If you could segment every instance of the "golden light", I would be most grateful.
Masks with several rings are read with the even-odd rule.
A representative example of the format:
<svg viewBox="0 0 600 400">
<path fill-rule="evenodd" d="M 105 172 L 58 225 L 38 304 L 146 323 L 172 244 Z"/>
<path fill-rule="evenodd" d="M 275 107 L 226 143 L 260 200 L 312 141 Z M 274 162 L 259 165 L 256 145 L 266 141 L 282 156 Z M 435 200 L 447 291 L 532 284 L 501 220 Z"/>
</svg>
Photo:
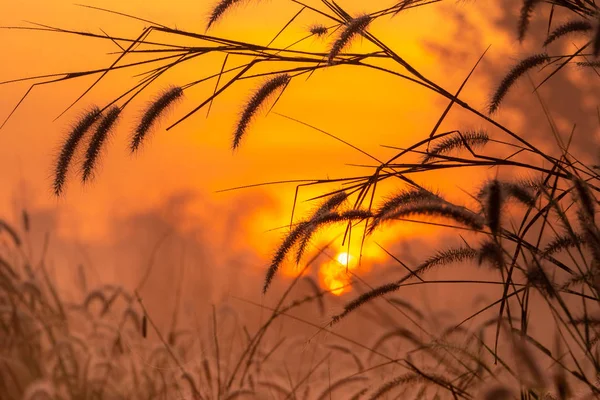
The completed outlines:
<svg viewBox="0 0 600 400">
<path fill-rule="evenodd" d="M 343 252 L 337 255 L 337 261 L 341 264 L 345 266 L 347 266 L 349 262 L 352 258 L 347 252 Z"/>
<path fill-rule="evenodd" d="M 350 290 L 349 286 L 351 275 L 349 271 L 357 268 L 358 264 L 354 261 L 354 257 L 346 252 L 340 252 L 336 257 L 322 264 L 319 271 L 320 279 L 324 287 L 336 295 L 340 295 Z"/>
</svg>

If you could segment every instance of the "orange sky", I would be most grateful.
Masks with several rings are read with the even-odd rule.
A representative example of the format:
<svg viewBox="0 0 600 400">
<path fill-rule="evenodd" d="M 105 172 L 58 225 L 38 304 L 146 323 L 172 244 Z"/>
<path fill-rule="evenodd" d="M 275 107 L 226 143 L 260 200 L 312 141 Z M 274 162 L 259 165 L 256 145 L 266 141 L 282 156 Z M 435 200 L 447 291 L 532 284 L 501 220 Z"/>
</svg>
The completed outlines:
<svg viewBox="0 0 600 400">
<path fill-rule="evenodd" d="M 104 241 L 111 236 L 112 220 L 157 208 L 171 196 L 188 191 L 202 193 L 206 202 L 225 205 L 226 213 L 244 212 L 246 192 L 215 193 L 219 189 L 259 182 L 287 179 L 337 177 L 365 173 L 345 163 L 372 163 L 366 157 L 321 134 L 276 115 L 260 116 L 253 124 L 236 155 L 230 149 L 231 134 L 241 106 L 260 80 L 241 84 L 217 99 L 207 120 L 205 110 L 169 132 L 158 129 L 139 155 L 131 158 L 126 152 L 129 129 L 149 97 L 132 103 L 109 145 L 93 183 L 85 187 L 72 178 L 63 199 L 56 200 L 50 193 L 52 163 L 69 124 L 81 113 L 79 106 L 53 123 L 54 118 L 92 81 L 88 78 L 36 89 L 0 133 L 0 184 L 4 189 L 0 209 L 5 214 L 14 211 L 15 201 L 27 207 L 53 210 L 59 216 L 58 235 L 83 241 Z M 305 121 L 338 136 L 384 159 L 394 153 L 379 144 L 404 146 L 427 134 L 447 103 L 414 85 L 378 72 L 342 67 L 318 71 L 307 81 L 294 81 L 274 110 Z M 483 66 L 497 66 L 515 43 L 514 37 L 479 22 L 477 32 L 466 30 L 462 23 L 479 21 L 483 11 L 490 20 L 501 11 L 488 4 L 482 11 L 473 4 L 447 5 L 468 12 L 462 22 L 443 4 L 412 10 L 398 17 L 378 20 L 369 29 L 428 76 L 453 92 L 486 46 L 493 47 Z M 107 66 L 116 56 L 105 54 L 117 48 L 109 42 L 52 33 L 0 30 L 0 53 L 6 58 L 0 65 L 0 81 L 38 74 Z M 95 32 L 102 28 L 112 35 L 136 36 L 144 25 L 125 18 L 75 6 L 68 0 L 25 0 L 4 5 L 0 25 L 23 25 L 23 20 Z M 283 232 L 267 230 L 289 223 L 294 186 L 289 185 L 249 190 L 254 197 L 270 199 L 250 208 L 242 223 L 247 241 L 262 256 L 268 256 Z M 227 15 L 210 33 L 265 44 L 299 8 L 289 2 L 253 1 Z M 179 28 L 202 32 L 211 2 L 143 0 L 131 1 L 103 0 L 86 4 L 118 10 Z M 221 55 L 183 67 L 147 90 L 152 96 L 169 82 L 182 83 L 219 70 Z M 117 73 L 80 102 L 82 107 L 95 103 L 104 104 L 133 81 L 129 73 Z M 463 172 L 459 179 L 437 178 L 430 186 L 457 193 L 474 188 L 479 178 L 493 171 Z M 483 73 L 475 76 L 463 94 L 469 103 L 482 109 L 488 96 L 491 78 Z M 27 83 L 0 86 L 0 120 L 4 119 L 27 88 Z M 170 113 L 169 122 L 182 115 L 213 90 L 214 80 L 186 93 L 186 99 Z M 185 210 L 222 233 L 224 215 L 211 213 L 200 203 Z M 320 20 L 306 14 L 275 45 L 284 45 L 304 35 L 308 26 Z M 390 4 L 386 1 L 371 1 L 365 9 L 363 0 L 341 2 L 352 13 L 375 10 Z M 406 226 L 374 238 L 385 244 L 416 232 L 416 225 Z M 467 57 L 447 59 L 424 44 L 442 39 L 442 45 Z M 448 120 L 463 127 L 480 127 L 479 123 L 456 111 Z M 303 47 L 326 49 L 331 40 L 310 40 Z M 324 192 L 322 187 L 302 191 L 302 199 Z M 373 257 L 382 255 L 372 243 L 367 249 Z M 353 52 L 368 48 L 359 41 L 352 45 Z M 394 188 L 382 187 L 382 195 Z M 454 40 L 458 34 L 465 42 Z"/>
</svg>

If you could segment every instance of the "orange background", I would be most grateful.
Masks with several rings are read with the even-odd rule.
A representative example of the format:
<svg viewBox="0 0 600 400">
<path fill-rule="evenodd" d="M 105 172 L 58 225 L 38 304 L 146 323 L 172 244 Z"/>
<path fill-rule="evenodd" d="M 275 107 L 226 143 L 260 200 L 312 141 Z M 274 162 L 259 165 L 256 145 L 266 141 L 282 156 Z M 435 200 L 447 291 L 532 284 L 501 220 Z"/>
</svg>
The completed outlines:
<svg viewBox="0 0 600 400">
<path fill-rule="evenodd" d="M 212 55 L 200 58 L 173 71 L 148 89 L 146 96 L 130 104 L 104 155 L 94 182 L 83 187 L 73 175 L 63 198 L 57 199 L 51 194 L 52 166 L 68 127 L 88 104 L 104 104 L 134 82 L 129 71 L 113 73 L 79 104 L 58 120 L 53 120 L 94 80 L 89 77 L 36 88 L 0 133 L 0 183 L 4 193 L 0 198 L 0 210 L 14 222 L 21 207 L 51 214 L 53 234 L 63 243 L 84 242 L 102 249 L 124 249 L 126 244 L 117 242 L 133 216 L 159 213 L 180 232 L 193 232 L 202 226 L 203 239 L 221 259 L 224 253 L 246 251 L 256 256 L 252 261 L 241 261 L 243 270 L 262 274 L 271 253 L 285 230 L 272 230 L 289 223 L 294 190 L 293 183 L 217 194 L 218 190 L 259 182 L 361 175 L 371 171 L 346 164 L 373 164 L 368 158 L 322 134 L 276 115 L 261 115 L 253 122 L 241 147 L 234 155 L 230 149 L 232 131 L 245 100 L 262 80 L 240 82 L 215 101 L 209 119 L 203 110 L 171 131 L 157 130 L 138 156 L 127 154 L 129 132 L 148 101 L 168 83 L 181 84 L 218 71 L 224 55 Z M 346 66 L 317 71 L 309 80 L 294 80 L 274 110 L 304 121 L 340 137 L 384 160 L 395 153 L 379 145 L 405 146 L 428 134 L 447 102 L 411 83 L 380 73 Z M 504 9 L 493 4 L 451 3 L 427 6 L 377 20 L 368 28 L 431 79 L 454 92 L 487 46 L 493 46 L 461 97 L 478 109 L 483 109 L 499 73 L 529 47 L 516 48 L 515 35 L 494 25 L 494 20 L 506 17 Z M 103 67 L 115 60 L 117 47 L 108 41 L 47 32 L 0 30 L 1 81 L 40 74 Z M 145 24 L 115 15 L 75 6 L 69 0 L 35 1 L 29 0 L 5 4 L 0 20 L 2 26 L 26 25 L 22 20 L 99 33 L 101 27 L 110 35 L 136 37 Z M 265 45 L 300 7 L 289 2 L 252 1 L 228 13 L 209 33 Z M 85 3 L 128 13 L 173 27 L 202 33 L 212 3 L 196 1 L 110 1 Z M 387 259 L 374 242 L 387 246 L 429 232 L 420 225 L 406 224 L 377 234 L 365 249 L 365 272 L 370 263 Z M 495 171 L 462 171 L 453 175 L 433 174 L 426 184 L 455 196 L 478 187 L 479 178 L 494 175 Z M 214 80 L 187 91 L 184 101 L 171 111 L 163 126 L 183 115 L 213 91 Z M 28 82 L 0 86 L 0 119 L 4 119 L 27 88 Z M 324 21 L 307 12 L 274 45 L 283 46 L 305 35 L 309 24 Z M 441 128 L 480 128 L 482 123 L 455 109 Z M 356 0 L 341 3 L 351 14 L 376 10 L 390 4 L 384 1 L 365 2 Z M 339 186 L 303 188 L 296 216 L 301 216 L 312 207 L 301 201 Z M 333 39 L 310 39 L 297 48 L 326 50 Z M 524 124 L 518 114 L 507 113 L 499 117 L 517 129 Z M 123 278 L 124 270 L 106 268 L 107 280 Z M 372 48 L 359 39 L 350 47 L 355 52 Z M 149 253 L 150 241 L 139 243 L 138 255 Z M 381 195 L 401 186 L 383 185 Z M 234 279 L 224 271 L 221 280 Z M 155 39 L 170 40 L 164 35 L 156 35 Z"/>
</svg>

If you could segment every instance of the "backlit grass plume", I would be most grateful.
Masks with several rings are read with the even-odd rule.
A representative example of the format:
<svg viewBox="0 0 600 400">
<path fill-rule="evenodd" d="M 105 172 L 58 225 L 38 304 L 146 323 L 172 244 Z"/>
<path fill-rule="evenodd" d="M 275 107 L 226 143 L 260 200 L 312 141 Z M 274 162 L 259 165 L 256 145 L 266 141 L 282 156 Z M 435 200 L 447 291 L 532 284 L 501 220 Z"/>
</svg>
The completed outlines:
<svg viewBox="0 0 600 400">
<path fill-rule="evenodd" d="M 263 293 L 266 293 L 275 274 L 278 270 L 288 254 L 301 239 L 306 235 L 310 236 L 316 232 L 318 228 L 335 223 L 353 221 L 360 221 L 371 217 L 371 213 L 366 210 L 354 209 L 341 212 L 335 212 L 335 211 L 323 213 L 316 216 L 311 220 L 298 223 L 284 239 L 275 253 L 267 272 L 263 289 Z"/>
<path fill-rule="evenodd" d="M 493 95 L 493 96 L 488 109 L 488 113 L 491 114 L 495 113 L 499 109 L 500 104 L 510 89 L 520 77 L 530 70 L 546 63 L 550 61 L 550 57 L 545 53 L 541 53 L 526 58 L 513 67 L 503 79 Z"/>
<path fill-rule="evenodd" d="M 558 39 L 568 34 L 576 32 L 587 32 L 592 29 L 592 25 L 588 21 L 582 20 L 577 20 L 568 22 L 558 27 L 548 36 L 543 45 L 546 46 Z"/>
<path fill-rule="evenodd" d="M 328 57 L 328 63 L 332 64 L 334 60 L 339 54 L 353 39 L 365 29 L 371 21 L 371 17 L 366 14 L 357 17 L 348 22 L 345 29 L 341 33 L 337 40 L 333 44 Z"/>
<path fill-rule="evenodd" d="M 219 20 L 225 13 L 228 10 L 234 6 L 242 2 L 244 0 L 221 0 L 212 10 L 210 14 L 206 29 L 208 30 L 211 26 Z"/>
<path fill-rule="evenodd" d="M 342 191 L 331 196 L 324 201 L 314 212 L 309 221 L 313 221 L 323 215 L 335 210 L 345 202 L 348 196 L 346 192 Z M 318 226 L 314 223 L 310 223 L 303 235 L 302 239 L 300 240 L 296 254 L 296 263 L 299 263 L 303 255 L 312 235 Z"/>
<path fill-rule="evenodd" d="M 405 281 L 412 277 L 418 277 L 422 274 L 435 267 L 454 263 L 474 259 L 478 256 L 479 252 L 474 249 L 466 247 L 454 248 L 439 252 L 422 263 L 411 273 L 396 282 L 385 284 L 364 293 L 344 306 L 344 310 L 339 314 L 332 318 L 332 324 L 336 323 L 353 311 L 372 300 L 398 290 Z"/>
<path fill-rule="evenodd" d="M 543 250 L 542 253 L 543 256 L 549 256 L 556 253 L 567 249 L 576 247 L 581 246 L 586 242 L 583 236 L 579 234 L 572 235 L 568 235 L 561 235 L 557 236 L 546 245 Z"/>
<path fill-rule="evenodd" d="M 372 221 L 367 232 L 372 233 L 379 225 L 383 221 L 391 214 L 400 208 L 409 205 L 425 201 L 429 201 L 436 202 L 436 201 L 443 202 L 443 199 L 437 195 L 423 188 L 415 188 L 408 190 L 403 190 L 388 199 L 376 210 Z"/>
<path fill-rule="evenodd" d="M 531 17 L 532 12 L 535 7 L 541 0 L 524 0 L 522 5 L 518 22 L 518 38 L 520 42 L 522 42 L 528 29 Z"/>
<path fill-rule="evenodd" d="M 467 145 L 472 148 L 483 147 L 489 142 L 489 135 L 484 131 L 480 130 L 478 131 L 470 131 L 466 132 L 461 135 L 456 133 L 439 141 L 423 158 L 422 162 L 426 163 L 436 158 L 436 155 L 442 155 L 447 154 L 455 150 L 464 149 Z"/>
<path fill-rule="evenodd" d="M 485 240 L 481 245 L 478 253 L 478 263 L 480 266 L 485 262 L 489 263 L 493 267 L 500 270 L 504 265 L 504 256 L 502 247 L 495 241 L 491 240 Z"/>
<path fill-rule="evenodd" d="M 263 294 L 266 293 L 271 283 L 273 278 L 288 254 L 305 231 L 308 226 L 308 222 L 299 222 L 284 239 L 279 247 L 276 251 L 273 257 L 270 265 L 267 271 L 263 288 Z"/>
<path fill-rule="evenodd" d="M 448 203 L 431 201 L 427 202 L 411 204 L 400 208 L 392 212 L 381 218 L 381 222 L 397 219 L 401 219 L 413 216 L 440 217 L 447 218 L 472 229 L 477 231 L 483 229 L 483 222 L 480 216 L 464 208 Z"/>
<path fill-rule="evenodd" d="M 131 152 L 135 152 L 139 147 L 142 142 L 157 121 L 167 110 L 171 106 L 178 100 L 182 99 L 183 93 L 182 87 L 174 86 L 167 90 L 150 105 L 144 113 L 136 128 L 130 144 L 130 148 Z"/>
<path fill-rule="evenodd" d="M 267 99 L 279 89 L 283 88 L 290 82 L 291 78 L 289 74 L 281 74 L 272 78 L 263 84 L 251 97 L 248 101 L 246 106 L 238 122 L 234 135 L 232 146 L 234 150 L 238 148 L 242 138 L 246 132 L 252 120 L 261 106 Z"/>
<path fill-rule="evenodd" d="M 501 184 L 497 179 L 490 179 L 483 187 L 479 194 L 479 198 L 482 204 L 482 210 L 485 217 L 487 226 L 489 227 L 493 235 L 496 236 L 501 227 L 501 212 L 504 199 L 504 195 Z"/>
<path fill-rule="evenodd" d="M 322 37 L 328 33 L 328 28 L 323 25 L 319 24 L 316 24 L 309 27 L 309 29 L 310 33 L 318 37 Z"/>
<path fill-rule="evenodd" d="M 399 289 L 400 285 L 397 283 L 389 283 L 380 286 L 368 292 L 364 293 L 354 300 L 348 303 L 344 306 L 344 310 L 339 314 L 333 317 L 331 323 L 334 324 L 338 322 L 343 318 L 356 309 L 374 299 L 385 295 L 393 292 Z"/>
<path fill-rule="evenodd" d="M 71 131 L 63 145 L 55 167 L 55 173 L 53 185 L 54 194 L 57 196 L 62 195 L 69 166 L 71 162 L 76 149 L 85 134 L 89 131 L 100 115 L 100 110 L 98 107 L 94 107 L 83 116 Z"/>
<path fill-rule="evenodd" d="M 307 226 L 302 235 L 303 236 L 299 243 L 296 255 L 296 262 L 299 263 L 307 245 L 312 237 L 317 231 L 321 227 L 341 222 L 356 221 L 360 222 L 373 216 L 368 210 L 353 209 L 348 211 L 338 212 L 333 211 L 327 212 L 322 211 L 314 216 L 311 220 L 307 221 Z"/>
<path fill-rule="evenodd" d="M 110 132 L 113 128 L 119 117 L 121 112 L 121 108 L 117 106 L 113 106 L 100 121 L 90 141 L 88 148 L 86 152 L 82 170 L 82 178 L 83 182 L 87 182 L 91 177 L 104 143 L 105 143 Z"/>
</svg>

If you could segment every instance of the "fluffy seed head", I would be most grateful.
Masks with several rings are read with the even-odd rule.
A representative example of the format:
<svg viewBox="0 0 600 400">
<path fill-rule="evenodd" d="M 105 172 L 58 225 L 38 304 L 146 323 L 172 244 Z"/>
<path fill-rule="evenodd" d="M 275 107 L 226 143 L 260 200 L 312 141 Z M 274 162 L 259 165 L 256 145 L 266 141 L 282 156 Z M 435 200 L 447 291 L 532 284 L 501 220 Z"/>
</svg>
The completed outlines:
<svg viewBox="0 0 600 400">
<path fill-rule="evenodd" d="M 167 109 L 183 96 L 183 90 L 179 87 L 175 86 L 168 89 L 151 104 L 144 113 L 135 130 L 135 132 L 131 140 L 130 149 L 132 153 L 136 151 L 148 133 L 160 117 L 164 114 Z"/>
<path fill-rule="evenodd" d="M 596 209 L 596 201 L 589 188 L 588 184 L 583 180 L 578 178 L 573 180 L 574 184 L 575 191 L 577 195 L 578 204 L 580 209 L 584 214 L 586 219 L 589 219 L 590 221 L 594 221 Z"/>
<path fill-rule="evenodd" d="M 342 313 L 337 315 L 332 318 L 332 324 L 336 323 L 344 317 L 349 313 L 370 301 L 376 298 L 395 291 L 399 289 L 400 285 L 396 283 L 389 283 L 378 287 L 372 290 L 361 295 L 354 300 L 346 304 Z"/>
<path fill-rule="evenodd" d="M 328 59 L 328 63 L 332 64 L 334 60 L 339 54 L 351 41 L 351 40 L 364 31 L 371 21 L 371 17 L 366 14 L 360 16 L 353 19 L 346 24 L 346 28 L 343 30 L 338 38 L 334 43 L 329 53 Z"/>
<path fill-rule="evenodd" d="M 449 153 L 454 150 L 466 148 L 467 145 L 472 148 L 483 147 L 489 142 L 489 136 L 485 131 L 479 130 L 481 131 L 469 131 L 462 134 L 462 137 L 457 133 L 443 139 L 432 148 L 429 150 L 428 154 L 424 155 L 422 163 L 425 163 L 435 158 L 436 155 L 445 154 Z"/>
<path fill-rule="evenodd" d="M 501 211 L 504 199 L 504 195 L 501 184 L 498 180 L 492 179 L 487 182 L 479 194 L 479 198 L 482 202 L 483 210 L 486 219 L 486 223 L 494 235 L 497 235 L 501 224 Z"/>
<path fill-rule="evenodd" d="M 88 181 L 91 177 L 98 158 L 102 149 L 102 147 L 115 124 L 121 112 L 121 108 L 117 106 L 113 106 L 100 121 L 93 136 L 92 137 L 88 147 L 83 165 L 83 176 L 82 178 L 84 183 Z"/>
<path fill-rule="evenodd" d="M 485 262 L 487 262 L 494 267 L 500 271 L 504 265 L 504 256 L 502 247 L 495 241 L 488 240 L 481 244 L 479 251 L 478 264 L 481 265 Z"/>
<path fill-rule="evenodd" d="M 525 35 L 529 26 L 531 15 L 535 7 L 541 0 L 524 0 L 521 8 L 520 15 L 518 22 L 518 38 L 521 43 L 524 39 Z"/>
<path fill-rule="evenodd" d="M 65 141 L 63 145 L 55 167 L 55 175 L 53 185 L 54 194 L 57 196 L 61 195 L 63 191 L 69 166 L 78 145 L 81 141 L 83 137 L 97 120 L 100 115 L 100 110 L 98 107 L 94 107 L 84 115 L 74 127 Z"/>
<path fill-rule="evenodd" d="M 270 267 L 268 268 L 263 289 L 263 295 L 267 291 L 276 273 L 283 262 L 286 256 L 296 243 L 302 236 L 309 224 L 305 222 L 301 222 L 285 237 L 272 259 Z"/>
<path fill-rule="evenodd" d="M 576 32 L 586 32 L 592 29 L 592 25 L 588 21 L 582 20 L 568 22 L 562 25 L 557 28 L 548 36 L 543 45 L 546 46 L 565 35 Z"/>
<path fill-rule="evenodd" d="M 460 247 L 458 248 L 453 248 L 439 252 L 425 261 L 414 270 L 414 274 L 418 275 L 422 274 L 433 268 L 450 264 L 465 261 L 471 260 L 478 256 L 478 251 L 469 247 Z M 408 275 L 403 281 L 409 278 L 412 275 Z"/>
<path fill-rule="evenodd" d="M 327 34 L 328 33 L 328 29 L 324 25 L 316 24 L 309 27 L 309 29 L 310 33 L 316 36 L 321 37 Z"/>
<path fill-rule="evenodd" d="M 381 221 L 391 220 L 405 218 L 414 215 L 421 216 L 442 217 L 447 218 L 475 230 L 481 230 L 483 227 L 483 222 L 480 217 L 480 216 L 464 208 L 453 205 L 449 203 L 435 202 L 424 202 L 422 203 L 410 204 L 392 212 L 385 216 Z"/>
<path fill-rule="evenodd" d="M 433 202 L 437 201 L 441 202 L 445 201 L 441 197 L 425 189 L 417 188 L 407 190 L 403 190 L 388 199 L 382 203 L 376 211 L 367 233 L 372 233 L 380 224 L 382 221 L 386 220 L 389 215 L 400 208 L 411 204 L 415 204 L 424 201 L 429 202 L 429 201 Z"/>
<path fill-rule="evenodd" d="M 248 101 L 235 130 L 233 141 L 233 150 L 237 149 L 239 146 L 242 138 L 246 132 L 251 121 L 262 104 L 274 93 L 279 89 L 285 87 L 290 81 L 291 77 L 287 74 L 280 74 L 267 81 L 254 93 Z"/>
<path fill-rule="evenodd" d="M 208 30 L 212 25 L 220 19 L 225 12 L 234 6 L 242 2 L 244 0 L 221 0 L 213 9 L 210 15 L 207 25 L 206 29 Z"/>
<path fill-rule="evenodd" d="M 505 76 L 496 90 L 493 96 L 488 109 L 489 114 L 495 113 L 499 107 L 503 99 L 510 89 L 518 79 L 528 71 L 550 61 L 550 57 L 545 53 L 541 53 L 525 58 L 510 70 L 508 74 Z"/>
</svg>

